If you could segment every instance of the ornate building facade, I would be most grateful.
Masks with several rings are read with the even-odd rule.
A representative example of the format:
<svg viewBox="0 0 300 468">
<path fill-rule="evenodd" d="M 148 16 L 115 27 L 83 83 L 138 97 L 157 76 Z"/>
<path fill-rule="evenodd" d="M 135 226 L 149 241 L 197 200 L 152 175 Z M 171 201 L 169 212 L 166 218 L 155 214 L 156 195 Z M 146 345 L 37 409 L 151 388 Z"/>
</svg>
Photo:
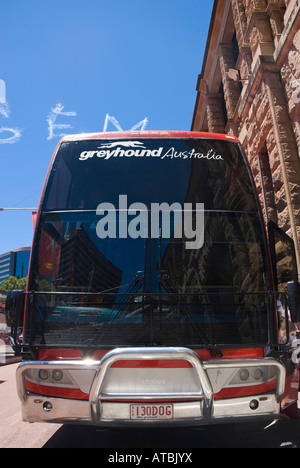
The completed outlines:
<svg viewBox="0 0 300 468">
<path fill-rule="evenodd" d="M 197 83 L 197 96 L 191 130 L 233 134 L 239 138 L 244 148 L 253 174 L 265 221 L 273 221 L 294 239 L 297 247 L 297 262 L 300 273 L 300 101 L 300 0 L 215 0 L 202 70 Z"/>
</svg>

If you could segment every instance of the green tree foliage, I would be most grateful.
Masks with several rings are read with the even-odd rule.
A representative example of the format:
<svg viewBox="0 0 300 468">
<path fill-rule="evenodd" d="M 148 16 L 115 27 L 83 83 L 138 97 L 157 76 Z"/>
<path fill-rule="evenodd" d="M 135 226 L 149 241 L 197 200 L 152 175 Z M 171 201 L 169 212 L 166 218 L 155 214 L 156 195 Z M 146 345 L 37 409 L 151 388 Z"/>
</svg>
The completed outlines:
<svg viewBox="0 0 300 468">
<path fill-rule="evenodd" d="M 5 291 L 20 289 L 26 289 L 27 279 L 27 278 L 28 277 L 19 279 L 13 276 L 9 276 L 9 279 L 7 280 L 3 280 L 2 284 L 1 285 L 1 289 Z"/>
</svg>

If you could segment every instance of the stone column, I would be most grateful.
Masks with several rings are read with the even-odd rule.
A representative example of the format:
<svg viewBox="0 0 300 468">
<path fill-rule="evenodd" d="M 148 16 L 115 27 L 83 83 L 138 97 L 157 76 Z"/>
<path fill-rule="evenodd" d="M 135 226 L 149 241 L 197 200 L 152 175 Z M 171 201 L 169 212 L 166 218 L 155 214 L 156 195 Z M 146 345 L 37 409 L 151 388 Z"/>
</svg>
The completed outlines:
<svg viewBox="0 0 300 468">
<path fill-rule="evenodd" d="M 239 45 L 240 49 L 244 46 L 244 37 L 247 30 L 247 19 L 243 0 L 231 0 L 232 9 L 234 22 L 236 31 L 237 38 Z"/>
<path fill-rule="evenodd" d="M 207 116 L 208 128 L 209 132 L 214 133 L 225 133 L 225 121 L 223 104 L 222 99 L 222 94 L 209 94 L 207 97 Z"/>
<path fill-rule="evenodd" d="M 282 211 L 278 212 L 278 225 L 294 239 L 296 247 L 297 260 L 299 272 L 300 272 L 300 162 L 297 147 L 293 130 L 289 117 L 286 101 L 279 73 L 266 72 L 265 77 L 266 87 L 273 124 L 273 129 L 275 137 L 277 151 L 280 163 L 277 170 L 272 174 L 273 180 L 282 181 L 277 191 L 276 196 L 281 202 Z"/>
<path fill-rule="evenodd" d="M 222 80 L 224 91 L 224 95 L 228 117 L 229 120 L 233 120 L 235 113 L 236 107 L 241 93 L 241 89 L 240 82 L 232 80 L 228 76 L 229 69 L 234 69 L 236 65 L 234 59 L 232 49 L 232 43 L 227 43 L 225 44 L 220 44 L 219 51 L 219 57 Z"/>
<path fill-rule="evenodd" d="M 248 20 L 249 22 L 249 17 L 250 19 L 252 13 L 255 12 L 265 11 L 267 7 L 267 0 L 245 0 L 245 9 Z"/>
<path fill-rule="evenodd" d="M 259 168 L 261 184 L 262 196 L 262 202 L 264 214 L 266 222 L 272 221 L 277 224 L 278 224 L 277 214 L 275 200 L 274 188 L 272 174 L 270 166 L 269 156 L 267 148 L 263 148 L 260 152 L 258 156 Z"/>
<path fill-rule="evenodd" d="M 266 12 L 256 12 L 252 14 L 250 22 L 250 27 L 248 28 L 247 39 L 249 41 L 252 54 L 253 58 L 262 55 L 273 55 L 275 50 L 273 36 L 271 27 L 270 22 L 270 18 Z"/>
<path fill-rule="evenodd" d="M 284 10 L 278 6 L 278 2 L 276 1 L 270 1 L 268 5 L 268 7 L 267 11 L 270 17 L 270 23 L 274 39 L 275 47 L 276 47 L 281 37 L 283 29 L 284 29 L 284 22 L 283 18 L 284 14 Z"/>
</svg>

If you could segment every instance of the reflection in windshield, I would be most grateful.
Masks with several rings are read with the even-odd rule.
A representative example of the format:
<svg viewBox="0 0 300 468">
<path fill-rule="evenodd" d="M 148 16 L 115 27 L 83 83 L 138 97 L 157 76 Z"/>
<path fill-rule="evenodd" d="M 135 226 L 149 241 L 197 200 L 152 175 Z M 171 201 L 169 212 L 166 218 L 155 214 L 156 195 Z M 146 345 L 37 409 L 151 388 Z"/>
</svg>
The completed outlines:
<svg viewBox="0 0 300 468">
<path fill-rule="evenodd" d="M 268 271 L 265 263 L 260 220 L 257 215 L 257 207 L 246 166 L 241 158 L 238 145 L 228 142 L 198 141 L 192 143 L 179 140 L 176 147 L 178 158 L 139 157 L 101 158 L 113 149 L 93 151 L 100 143 L 94 141 L 66 144 L 59 152 L 50 177 L 45 197 L 36 240 L 30 290 L 34 291 L 30 310 L 34 323 L 34 331 L 30 338 L 33 346 L 77 346 L 85 348 L 116 346 L 201 346 L 215 343 L 219 345 L 268 343 L 266 293 L 268 289 Z M 175 146 L 174 141 L 149 141 L 144 144 L 150 147 L 149 154 L 171 154 L 168 149 Z M 155 230 L 153 226 L 153 203 L 161 209 Z M 220 159 L 207 157 L 185 158 L 186 154 L 223 155 Z M 126 202 L 128 210 L 120 208 L 120 194 Z M 191 243 L 191 232 L 199 236 L 198 242 Z M 189 234 L 185 228 L 184 216 L 190 221 Z M 199 234 L 197 219 L 203 231 Z M 98 235 L 100 222 L 103 235 Z M 142 226 L 148 229 L 145 235 Z M 78 159 L 83 153 L 85 159 Z M 163 224 L 167 218 L 168 226 Z"/>
</svg>

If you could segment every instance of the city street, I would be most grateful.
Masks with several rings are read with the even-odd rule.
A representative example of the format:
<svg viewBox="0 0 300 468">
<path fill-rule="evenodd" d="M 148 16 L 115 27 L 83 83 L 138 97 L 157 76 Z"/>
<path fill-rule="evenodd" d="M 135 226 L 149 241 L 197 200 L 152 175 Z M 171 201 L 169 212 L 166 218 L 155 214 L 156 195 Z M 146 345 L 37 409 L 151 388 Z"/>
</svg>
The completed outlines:
<svg viewBox="0 0 300 468">
<path fill-rule="evenodd" d="M 207 448 L 300 448 L 300 420 L 280 420 L 273 424 L 260 423 L 234 424 L 196 428 L 160 429 L 113 429 L 107 430 L 76 426 L 66 426 L 46 424 L 30 424 L 21 421 L 21 407 L 16 393 L 15 372 L 18 364 L 14 363 L 0 367 L 0 448 L 90 448 L 115 449 L 110 453 L 115 454 L 117 449 L 131 449 L 132 454 L 136 450 L 144 448 L 153 449 L 159 449 L 159 453 L 165 450 L 184 452 L 185 449 Z"/>
</svg>

